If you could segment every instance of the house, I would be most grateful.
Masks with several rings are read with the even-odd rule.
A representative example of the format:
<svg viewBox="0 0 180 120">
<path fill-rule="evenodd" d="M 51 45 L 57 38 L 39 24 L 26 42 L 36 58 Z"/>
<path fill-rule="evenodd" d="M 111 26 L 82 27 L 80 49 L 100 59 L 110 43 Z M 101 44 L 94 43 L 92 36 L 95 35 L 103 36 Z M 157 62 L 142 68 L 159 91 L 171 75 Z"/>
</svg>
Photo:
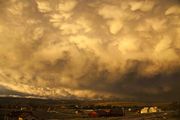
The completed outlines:
<svg viewBox="0 0 180 120">
<path fill-rule="evenodd" d="M 158 112 L 158 108 L 156 107 L 150 107 L 149 109 L 149 113 L 151 113 Z"/>
<path fill-rule="evenodd" d="M 123 109 L 115 108 L 116 109 L 104 110 L 97 110 L 89 112 L 88 116 L 91 117 L 115 117 L 124 116 L 125 114 L 124 115 L 124 110 Z"/>
<path fill-rule="evenodd" d="M 88 116 L 93 118 L 98 117 L 98 115 L 96 111 L 92 111 L 88 113 Z"/>
<path fill-rule="evenodd" d="M 145 107 L 141 109 L 140 112 L 141 114 L 148 113 L 149 107 Z"/>
<path fill-rule="evenodd" d="M 160 110 L 159 108 L 155 106 L 153 107 L 145 107 L 140 110 L 140 112 L 141 114 L 146 113 L 152 113 L 161 112 L 161 108 Z"/>
<path fill-rule="evenodd" d="M 124 109 L 111 109 L 109 112 L 109 116 L 116 117 L 120 116 L 124 116 L 125 114 Z"/>
<path fill-rule="evenodd" d="M 36 116 L 30 111 L 14 111 L 10 112 L 10 113 L 6 115 L 5 120 L 38 120 L 40 119 Z"/>
<path fill-rule="evenodd" d="M 97 110 L 96 112 L 98 117 L 108 117 L 109 116 L 109 112 L 108 112 L 104 110 Z"/>
</svg>

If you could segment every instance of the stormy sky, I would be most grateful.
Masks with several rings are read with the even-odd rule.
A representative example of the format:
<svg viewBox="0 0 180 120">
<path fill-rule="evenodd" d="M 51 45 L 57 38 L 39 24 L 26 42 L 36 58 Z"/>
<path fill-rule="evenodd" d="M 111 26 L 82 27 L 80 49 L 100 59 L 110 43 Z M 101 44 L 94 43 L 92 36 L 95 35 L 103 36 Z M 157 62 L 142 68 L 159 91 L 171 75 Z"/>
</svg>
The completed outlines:
<svg viewBox="0 0 180 120">
<path fill-rule="evenodd" d="M 0 96 L 19 96 L 26 97 L 30 96 L 50 98 L 88 98 L 92 99 L 103 98 L 117 98 L 125 100 L 180 100 L 180 21 L 180 0 L 0 0 L 0 92 Z"/>
</svg>

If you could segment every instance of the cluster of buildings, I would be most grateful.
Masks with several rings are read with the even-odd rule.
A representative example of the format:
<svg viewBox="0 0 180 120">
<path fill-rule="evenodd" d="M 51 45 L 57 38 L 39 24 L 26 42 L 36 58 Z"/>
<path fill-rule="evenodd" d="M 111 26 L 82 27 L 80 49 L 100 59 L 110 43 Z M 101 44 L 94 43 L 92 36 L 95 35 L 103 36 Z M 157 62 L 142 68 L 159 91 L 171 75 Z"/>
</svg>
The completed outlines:
<svg viewBox="0 0 180 120">
<path fill-rule="evenodd" d="M 131 108 L 125 107 L 127 108 L 121 107 L 115 107 L 105 108 L 103 109 L 99 107 L 99 108 L 94 107 L 94 109 L 85 109 L 78 107 L 80 106 L 75 106 L 74 108 L 70 108 L 68 109 L 71 110 L 76 110 L 75 113 L 76 114 L 72 113 L 72 115 L 75 114 L 80 116 L 80 117 L 84 116 L 92 118 L 101 117 L 118 117 L 125 116 L 125 114 L 128 115 L 128 111 L 130 113 L 138 114 L 137 113 L 141 114 L 152 113 L 163 112 L 159 108 L 155 106 L 143 107 L 137 107 L 139 108 L 133 107 L 129 107 Z M 11 111 L 7 112 L 9 113 L 4 114 L 4 120 L 40 120 L 39 116 L 36 114 L 35 116 L 34 112 L 31 111 L 33 110 L 26 110 L 26 108 L 21 108 L 21 110 Z M 47 113 L 60 114 L 61 114 L 61 111 L 56 110 L 52 108 L 48 108 Z M 66 109 L 65 110 L 69 108 L 66 108 L 61 108 L 62 110 Z"/>
<path fill-rule="evenodd" d="M 77 110 L 75 113 L 80 115 L 85 114 L 92 118 L 99 117 L 115 117 L 124 116 L 125 114 L 125 113 L 124 109 L 120 108 L 116 109 L 104 109 L 90 110 Z"/>
<path fill-rule="evenodd" d="M 74 113 L 81 115 L 85 114 L 92 118 L 93 117 L 114 117 L 125 116 L 125 112 L 127 114 L 131 112 L 131 113 L 138 114 L 136 113 L 141 114 L 152 113 L 156 113 L 161 112 L 163 111 L 159 108 L 155 106 L 151 106 L 147 107 L 139 108 L 135 110 L 132 109 L 134 108 L 128 108 L 130 109 L 126 108 L 126 109 L 122 107 L 120 108 L 121 107 L 117 108 L 103 109 L 97 109 L 94 110 L 92 109 L 78 110 Z"/>
<path fill-rule="evenodd" d="M 12 111 L 7 114 L 5 114 L 3 120 L 41 120 L 39 118 L 30 111 Z"/>
<path fill-rule="evenodd" d="M 161 109 L 157 108 L 159 107 L 153 106 L 155 107 L 145 107 L 140 110 L 141 115 L 142 114 L 147 113 L 153 113 L 162 112 Z"/>
<path fill-rule="evenodd" d="M 88 116 L 91 117 L 115 117 L 124 116 L 125 114 L 124 110 L 122 109 L 112 109 L 108 110 L 97 110 L 89 112 Z"/>
</svg>

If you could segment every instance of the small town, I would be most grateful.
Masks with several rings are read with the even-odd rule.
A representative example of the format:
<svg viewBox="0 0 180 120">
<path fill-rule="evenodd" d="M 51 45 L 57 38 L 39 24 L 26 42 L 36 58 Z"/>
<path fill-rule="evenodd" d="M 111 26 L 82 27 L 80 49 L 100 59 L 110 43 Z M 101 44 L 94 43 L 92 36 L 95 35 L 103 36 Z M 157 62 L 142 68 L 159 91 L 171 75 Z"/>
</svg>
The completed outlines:
<svg viewBox="0 0 180 120">
<path fill-rule="evenodd" d="M 176 102 L 172 103 L 145 103 L 129 102 L 123 103 L 125 102 L 115 101 L 89 101 L 67 100 L 60 100 L 56 101 L 52 100 L 45 100 L 31 99 L 32 102 L 38 102 L 38 104 L 33 104 L 27 99 L 23 99 L 23 101 L 19 99 L 11 99 L 7 98 L 11 102 L 8 104 L 1 104 L 6 101 L 1 99 L 0 108 L 0 119 L 3 120 L 67 120 L 72 119 L 79 120 L 83 119 L 92 120 L 99 120 L 103 119 L 114 120 L 140 120 L 144 119 L 151 120 L 177 120 L 180 116 L 179 111 L 180 113 L 180 103 Z M 15 103 L 13 102 L 16 101 Z"/>
</svg>

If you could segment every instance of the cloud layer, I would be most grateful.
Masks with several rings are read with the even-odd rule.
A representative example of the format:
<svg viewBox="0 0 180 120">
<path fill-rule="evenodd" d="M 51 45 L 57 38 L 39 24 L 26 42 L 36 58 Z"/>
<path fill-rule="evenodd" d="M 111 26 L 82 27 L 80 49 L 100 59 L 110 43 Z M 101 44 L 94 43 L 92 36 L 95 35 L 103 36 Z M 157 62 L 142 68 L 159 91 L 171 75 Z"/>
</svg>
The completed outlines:
<svg viewBox="0 0 180 120">
<path fill-rule="evenodd" d="M 0 64 L 0 91 L 3 91 L 3 95 L 10 94 L 21 95 L 21 93 L 34 96 L 58 98 L 66 97 L 71 98 L 119 98 L 129 100 L 165 100 L 175 100 L 180 99 L 179 91 L 180 83 L 180 2 L 176 0 L 100 0 L 32 0 L 0 0 Z"/>
</svg>

